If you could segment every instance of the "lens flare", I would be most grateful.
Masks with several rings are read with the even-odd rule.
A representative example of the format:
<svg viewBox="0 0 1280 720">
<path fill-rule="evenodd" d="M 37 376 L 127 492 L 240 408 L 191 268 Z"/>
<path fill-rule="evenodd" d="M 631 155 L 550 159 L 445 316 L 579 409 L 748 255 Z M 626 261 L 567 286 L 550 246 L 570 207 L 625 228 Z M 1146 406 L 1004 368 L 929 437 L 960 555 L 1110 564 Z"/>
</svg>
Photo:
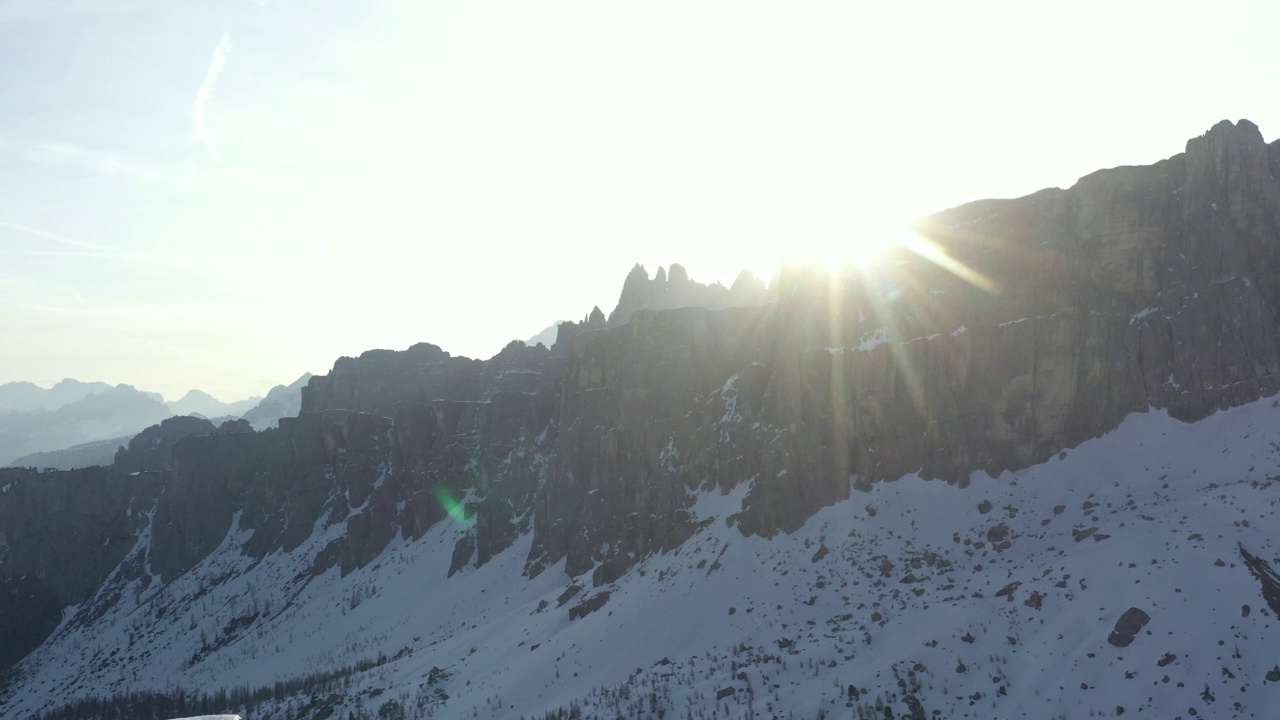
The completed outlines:
<svg viewBox="0 0 1280 720">
<path fill-rule="evenodd" d="M 435 492 L 437 501 L 448 517 L 459 527 L 468 528 L 471 524 L 466 514 L 464 504 L 457 500 L 453 495 L 444 485 L 437 485 Z"/>
<path fill-rule="evenodd" d="M 998 294 L 999 288 L 992 279 L 954 259 L 943 246 L 919 235 L 914 235 L 900 245 L 922 258 L 949 272 L 979 289 L 990 294 Z"/>
</svg>

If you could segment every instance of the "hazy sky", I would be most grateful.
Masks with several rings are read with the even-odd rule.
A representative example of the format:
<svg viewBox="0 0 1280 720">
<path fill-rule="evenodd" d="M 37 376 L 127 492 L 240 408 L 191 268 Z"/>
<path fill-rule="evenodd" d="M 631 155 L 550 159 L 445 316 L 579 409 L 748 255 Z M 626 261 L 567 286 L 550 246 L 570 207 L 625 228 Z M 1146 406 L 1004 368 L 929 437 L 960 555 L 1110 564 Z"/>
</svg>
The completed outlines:
<svg viewBox="0 0 1280 720">
<path fill-rule="evenodd" d="M 1176 153 L 1219 119 L 1251 118 L 1269 140 L 1280 134 L 1280 48 L 1270 35 L 1280 26 L 1278 3 L 1073 2 L 919 3 L 690 0 L 643 2 L 232 0 L 3 0 L 0 11 L 0 382 L 23 379 L 47 385 L 65 377 L 128 383 L 175 398 L 195 386 L 230 401 L 329 367 L 337 356 L 428 340 L 456 354 L 483 357 L 560 319 L 581 317 L 597 303 L 608 313 L 629 267 L 683 263 L 695 279 L 730 281 L 744 267 L 767 277 L 786 257 L 840 258 L 864 239 L 890 236 L 915 216 L 983 197 L 1023 195 L 1105 167 L 1152 162 Z"/>
</svg>

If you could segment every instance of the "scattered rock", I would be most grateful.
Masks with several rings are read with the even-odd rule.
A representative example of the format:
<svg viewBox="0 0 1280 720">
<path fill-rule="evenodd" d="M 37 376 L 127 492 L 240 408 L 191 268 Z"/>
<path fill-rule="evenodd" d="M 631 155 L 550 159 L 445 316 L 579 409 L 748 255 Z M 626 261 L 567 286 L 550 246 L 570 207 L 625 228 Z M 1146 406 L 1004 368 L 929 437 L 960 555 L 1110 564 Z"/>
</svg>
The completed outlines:
<svg viewBox="0 0 1280 720">
<path fill-rule="evenodd" d="M 1084 529 L 1076 530 L 1072 532 L 1075 542 L 1080 542 L 1094 534 L 1099 529 L 1095 526 Z"/>
<path fill-rule="evenodd" d="M 598 610 L 606 604 L 610 596 L 611 592 L 605 591 L 597 594 L 587 599 L 570 609 L 569 614 L 569 618 L 571 621 L 585 616 Z"/>
<path fill-rule="evenodd" d="M 1147 612 L 1135 607 L 1131 607 L 1123 613 L 1117 621 L 1113 630 L 1106 640 L 1111 644 L 1118 647 L 1128 647 L 1132 642 L 1137 632 L 1141 630 L 1151 619 Z"/>
</svg>

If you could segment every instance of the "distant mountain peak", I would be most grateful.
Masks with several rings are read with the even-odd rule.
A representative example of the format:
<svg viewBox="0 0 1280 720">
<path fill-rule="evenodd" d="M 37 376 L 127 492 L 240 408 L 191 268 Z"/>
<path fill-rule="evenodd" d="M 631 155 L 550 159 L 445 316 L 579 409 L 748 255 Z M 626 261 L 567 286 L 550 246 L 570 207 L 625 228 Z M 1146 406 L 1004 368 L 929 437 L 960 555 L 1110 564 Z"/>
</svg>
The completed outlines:
<svg viewBox="0 0 1280 720">
<path fill-rule="evenodd" d="M 615 326 L 627 322 L 635 312 L 642 310 L 659 310 L 683 307 L 704 307 L 712 309 L 755 304 L 767 299 L 765 285 L 744 269 L 730 290 L 718 282 L 703 284 L 692 279 L 680 263 L 672 263 L 666 268 L 659 267 L 652 280 L 642 264 L 636 264 L 626 277 L 616 307 L 608 317 L 608 326 Z"/>
<path fill-rule="evenodd" d="M 259 403 L 263 399 L 257 396 L 230 403 L 219 400 L 207 392 L 197 388 L 192 388 L 181 399 L 168 403 L 169 408 L 177 415 L 195 415 L 208 418 L 223 417 L 239 417 Z"/>
</svg>

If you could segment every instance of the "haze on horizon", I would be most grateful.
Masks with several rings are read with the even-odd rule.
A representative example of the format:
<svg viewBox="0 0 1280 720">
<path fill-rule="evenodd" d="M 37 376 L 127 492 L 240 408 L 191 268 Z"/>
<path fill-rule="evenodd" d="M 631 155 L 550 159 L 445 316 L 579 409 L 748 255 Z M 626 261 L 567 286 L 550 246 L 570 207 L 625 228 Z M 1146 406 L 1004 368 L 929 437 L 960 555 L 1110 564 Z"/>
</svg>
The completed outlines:
<svg viewBox="0 0 1280 720">
<path fill-rule="evenodd" d="M 1162 160 L 1221 119 L 1250 118 L 1270 140 L 1280 133 L 1280 53 L 1268 35 L 1280 20 L 1273 3 L 974 3 L 660 2 L 415 1 L 286 3 L 262 1 L 172 3 L 9 0 L 0 9 L 0 222 L 0 381 L 25 380 L 48 386 L 64 377 L 130 384 L 176 399 L 195 386 L 229 402 L 328 368 L 338 356 L 428 341 L 456 354 L 484 357 L 561 319 L 577 319 L 597 303 L 608 312 L 630 266 L 682 264 L 697 281 L 730 283 L 742 268 L 767 277 L 787 258 L 835 262 L 854 254 L 860 240 L 891 238 L 916 217 L 978 198 L 1020 196 L 1106 167 Z"/>
</svg>

